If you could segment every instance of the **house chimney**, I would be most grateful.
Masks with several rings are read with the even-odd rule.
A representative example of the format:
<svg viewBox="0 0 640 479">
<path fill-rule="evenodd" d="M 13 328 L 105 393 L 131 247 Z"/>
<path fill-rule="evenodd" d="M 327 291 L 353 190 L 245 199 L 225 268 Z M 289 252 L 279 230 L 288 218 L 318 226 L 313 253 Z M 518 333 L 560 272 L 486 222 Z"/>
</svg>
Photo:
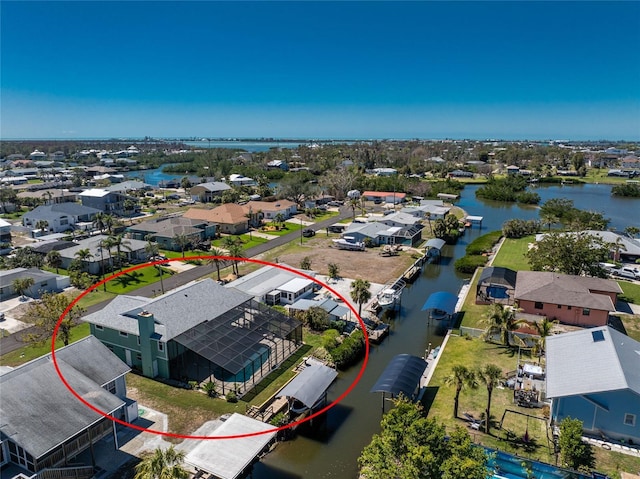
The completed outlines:
<svg viewBox="0 0 640 479">
<path fill-rule="evenodd" d="M 148 311 L 144 310 L 138 314 L 138 327 L 140 342 L 140 352 L 142 359 L 142 372 L 144 376 L 154 378 L 153 357 L 151 340 L 151 336 L 155 333 L 155 322 L 154 315 Z"/>
</svg>

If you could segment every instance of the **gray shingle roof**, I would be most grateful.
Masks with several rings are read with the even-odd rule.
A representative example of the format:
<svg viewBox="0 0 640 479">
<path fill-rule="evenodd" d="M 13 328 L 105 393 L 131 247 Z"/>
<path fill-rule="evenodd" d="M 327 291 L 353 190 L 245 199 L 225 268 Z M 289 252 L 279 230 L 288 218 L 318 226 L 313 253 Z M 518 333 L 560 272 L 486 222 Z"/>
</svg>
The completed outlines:
<svg viewBox="0 0 640 479">
<path fill-rule="evenodd" d="M 57 375 L 50 355 L 46 355 L 0 376 L 0 389 L 1 393 L 0 410 L 1 423 L 0 430 L 3 439 L 9 437 L 37 458 L 102 418 L 102 416 L 88 408 L 74 397 L 61 381 Z M 94 338 L 87 338 L 57 351 L 56 356 L 59 367 L 65 379 L 79 395 L 103 412 L 110 413 L 122 406 L 124 402 L 104 389 L 90 377 L 86 376 L 71 364 L 88 363 L 81 368 L 88 372 L 98 368 L 102 368 L 100 382 L 112 375 L 108 382 L 122 375 L 123 367 L 116 362 L 122 362 L 110 353 L 107 348 Z M 115 357 L 107 362 L 100 362 L 108 355 Z"/>
<path fill-rule="evenodd" d="M 594 294 L 590 291 L 599 291 L 615 293 L 623 293 L 620 287 L 616 282 L 604 279 L 560 274 L 552 272 L 518 271 L 514 297 L 518 300 L 538 301 L 542 302 L 610 311 L 615 311 L 615 307 L 610 297 L 604 294 Z"/>
<path fill-rule="evenodd" d="M 61 256 L 61 257 L 74 259 L 76 253 L 82 249 L 89 249 L 93 257 L 92 262 L 100 261 L 102 255 L 104 256 L 105 260 L 108 259 L 108 253 L 106 247 L 101 253 L 100 246 L 100 242 L 109 238 L 105 235 L 97 235 L 77 242 L 74 247 L 67 248 L 59 251 Z M 144 250 L 148 243 L 144 241 L 132 239 L 126 239 L 126 246 L 132 250 L 130 251 L 137 251 Z M 121 249 L 125 253 L 129 251 L 124 245 Z"/>
<path fill-rule="evenodd" d="M 15 279 L 24 278 L 33 278 L 35 283 L 40 283 L 47 280 L 57 278 L 59 275 L 41 270 L 37 268 L 15 268 L 10 270 L 0 270 L 0 287 L 5 287 L 10 285 Z"/>
<path fill-rule="evenodd" d="M 73 216 L 90 215 L 100 213 L 98 209 L 81 205 L 81 204 L 69 202 L 38 206 L 32 211 L 25 214 L 24 217 L 46 220 L 52 220 L 64 216 Z"/>
<path fill-rule="evenodd" d="M 202 188 L 208 191 L 213 192 L 217 192 L 229 190 L 232 188 L 228 184 L 221 182 L 206 182 L 208 183 L 203 183 L 196 185 L 192 188 Z"/>
<path fill-rule="evenodd" d="M 202 231 L 195 226 L 208 225 L 213 224 L 203 220 L 181 217 L 174 217 L 172 218 L 165 218 L 142 222 L 129 228 L 130 231 L 154 233 L 161 236 L 172 238 L 179 234 L 187 235 L 200 234 Z"/>
<path fill-rule="evenodd" d="M 251 296 L 237 290 L 223 287 L 211 279 L 206 279 L 201 281 L 193 282 L 166 293 L 154 299 L 127 296 L 123 295 L 116 298 L 103 309 L 85 317 L 83 321 L 136 335 L 139 335 L 137 315 L 144 310 L 153 314 L 156 324 L 154 329 L 160 340 L 167 341 L 204 322 L 215 318 L 237 306 L 251 299 Z"/>
<path fill-rule="evenodd" d="M 605 326 L 551 336 L 546 338 L 547 360 L 547 396 L 552 398 L 588 394 L 625 389 L 630 389 L 640 396 L 640 343 L 610 327 Z M 604 339 L 600 341 L 594 341 L 593 332 L 601 331 Z"/>
</svg>

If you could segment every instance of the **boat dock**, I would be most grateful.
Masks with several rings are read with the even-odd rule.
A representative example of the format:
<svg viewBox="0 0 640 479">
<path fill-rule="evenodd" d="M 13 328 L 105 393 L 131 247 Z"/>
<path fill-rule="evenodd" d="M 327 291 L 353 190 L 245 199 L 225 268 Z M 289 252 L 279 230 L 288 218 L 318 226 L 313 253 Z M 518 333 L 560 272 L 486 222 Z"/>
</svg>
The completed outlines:
<svg viewBox="0 0 640 479">
<path fill-rule="evenodd" d="M 375 320 L 368 318 L 363 318 L 363 321 L 366 327 L 369 342 L 374 344 L 378 344 L 388 335 L 390 326 L 386 323 Z"/>
</svg>

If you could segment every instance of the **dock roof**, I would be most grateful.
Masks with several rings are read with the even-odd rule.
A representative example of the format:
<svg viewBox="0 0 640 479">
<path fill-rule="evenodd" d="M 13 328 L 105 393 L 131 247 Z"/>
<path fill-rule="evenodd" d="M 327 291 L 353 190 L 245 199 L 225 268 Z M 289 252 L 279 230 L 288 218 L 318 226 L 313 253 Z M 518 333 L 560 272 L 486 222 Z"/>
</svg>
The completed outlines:
<svg viewBox="0 0 640 479">
<path fill-rule="evenodd" d="M 338 375 L 336 370 L 311 359 L 307 359 L 308 364 L 303 371 L 299 374 L 277 393 L 275 397 L 291 397 L 296 399 L 311 409 L 325 393 L 328 388 Z"/>
<path fill-rule="evenodd" d="M 455 309 L 458 299 L 458 297 L 448 292 L 438 292 L 431 294 L 423 306 L 421 310 L 423 311 L 430 310 L 438 310 L 443 311 L 450 315 L 454 313 Z"/>
<path fill-rule="evenodd" d="M 397 395 L 401 393 L 410 398 L 418 384 L 427 366 L 426 360 L 419 357 L 407 354 L 401 354 L 394 357 L 385 369 L 377 381 L 369 392 L 385 392 Z"/>
</svg>

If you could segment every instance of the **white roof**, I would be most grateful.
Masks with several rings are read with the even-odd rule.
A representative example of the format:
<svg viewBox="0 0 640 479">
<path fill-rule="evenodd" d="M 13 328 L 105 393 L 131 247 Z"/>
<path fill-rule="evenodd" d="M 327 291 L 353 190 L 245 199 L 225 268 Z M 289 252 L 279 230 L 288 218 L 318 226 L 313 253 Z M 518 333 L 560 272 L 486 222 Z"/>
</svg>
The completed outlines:
<svg viewBox="0 0 640 479">
<path fill-rule="evenodd" d="M 265 431 L 274 431 L 253 436 L 229 439 L 212 439 L 199 441 L 198 445 L 185 457 L 185 462 L 220 479 L 234 479 L 240 476 L 246 468 L 276 435 L 275 427 L 244 415 L 235 413 L 214 432 L 212 437 L 243 435 Z"/>
<path fill-rule="evenodd" d="M 284 292 L 290 292 L 294 293 L 303 289 L 312 284 L 314 282 L 305 278 L 295 278 L 278 287 L 277 289 Z"/>
<path fill-rule="evenodd" d="M 79 196 L 92 197 L 102 197 L 106 196 L 111 193 L 110 191 L 103 189 L 89 189 L 80 193 Z"/>
<path fill-rule="evenodd" d="M 0 219 L 0 227 L 12 226 L 10 225 L 12 224 L 3 219 Z"/>
<path fill-rule="evenodd" d="M 605 326 L 555 335 L 546 338 L 547 360 L 547 397 L 553 398 L 597 393 L 618 390 L 630 389 L 640 396 L 640 343 L 610 327 Z"/>
</svg>

